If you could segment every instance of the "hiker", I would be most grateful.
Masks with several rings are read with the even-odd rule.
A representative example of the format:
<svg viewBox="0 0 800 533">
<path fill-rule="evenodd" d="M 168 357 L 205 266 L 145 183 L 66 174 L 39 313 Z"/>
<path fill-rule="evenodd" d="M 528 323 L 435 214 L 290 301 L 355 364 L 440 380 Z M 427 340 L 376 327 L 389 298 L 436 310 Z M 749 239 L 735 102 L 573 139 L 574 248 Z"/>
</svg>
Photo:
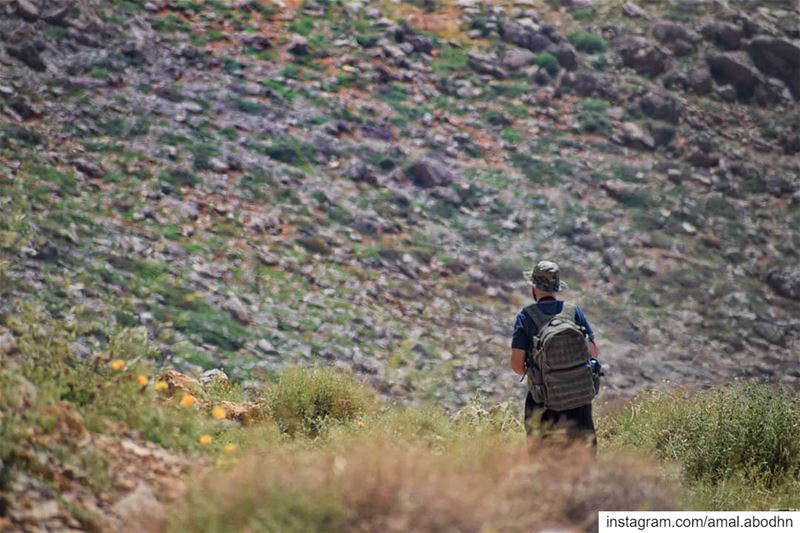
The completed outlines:
<svg viewBox="0 0 800 533">
<path fill-rule="evenodd" d="M 592 399 L 597 394 L 598 378 L 593 369 L 598 353 L 592 329 L 583 311 L 576 305 L 556 299 L 556 294 L 567 287 L 560 279 L 559 266 L 552 261 L 539 261 L 533 270 L 522 273 L 531 286 L 535 302 L 518 313 L 513 332 L 510 366 L 515 373 L 528 376 L 528 390 L 525 403 L 525 427 L 529 437 L 535 432 L 545 437 L 551 429 L 565 428 L 570 437 L 591 439 L 592 447 L 597 446 L 592 415 Z"/>
</svg>

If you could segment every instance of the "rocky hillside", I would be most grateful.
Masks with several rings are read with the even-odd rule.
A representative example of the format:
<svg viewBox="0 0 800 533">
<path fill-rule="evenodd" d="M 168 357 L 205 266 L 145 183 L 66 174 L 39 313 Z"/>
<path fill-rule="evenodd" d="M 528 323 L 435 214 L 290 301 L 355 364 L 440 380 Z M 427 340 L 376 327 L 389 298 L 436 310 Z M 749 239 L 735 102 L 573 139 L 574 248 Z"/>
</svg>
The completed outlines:
<svg viewBox="0 0 800 533">
<path fill-rule="evenodd" d="M 79 326 L 70 347 L 79 359 L 105 350 L 112 330 L 143 327 L 159 346 L 156 363 L 195 374 L 219 366 L 244 387 L 256 387 L 290 364 L 352 368 L 383 394 L 398 399 L 431 399 L 452 407 L 477 394 L 504 399 L 518 386 L 505 365 L 514 315 L 528 298 L 520 270 L 545 257 L 560 261 L 572 296 L 582 303 L 596 328 L 609 370 L 607 394 L 628 394 L 666 379 L 696 385 L 745 375 L 798 387 L 800 272 L 800 12 L 795 2 L 648 0 L 642 2 L 422 0 L 404 2 L 223 0 L 0 0 L 0 324 L 10 321 L 22 300 L 39 300 L 53 317 Z"/>
</svg>

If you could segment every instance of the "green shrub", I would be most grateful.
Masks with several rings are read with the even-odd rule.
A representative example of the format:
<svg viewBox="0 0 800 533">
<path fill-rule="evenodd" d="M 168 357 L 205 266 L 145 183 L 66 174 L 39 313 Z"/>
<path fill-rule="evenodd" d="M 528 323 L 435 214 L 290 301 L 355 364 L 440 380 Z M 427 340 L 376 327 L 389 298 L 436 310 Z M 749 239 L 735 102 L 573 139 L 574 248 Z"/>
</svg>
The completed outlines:
<svg viewBox="0 0 800 533">
<path fill-rule="evenodd" d="M 591 54 L 601 52 L 605 50 L 607 46 L 607 42 L 599 35 L 589 32 L 579 30 L 572 33 L 569 38 L 573 45 L 579 50 Z"/>
<path fill-rule="evenodd" d="M 557 58 L 553 54 L 543 51 L 536 54 L 534 60 L 535 64 L 541 68 L 545 70 L 552 75 L 557 74 L 560 68 Z"/>
<path fill-rule="evenodd" d="M 800 482 L 800 400 L 784 391 L 766 385 L 751 384 L 728 386 L 710 391 L 696 393 L 687 400 L 680 398 L 680 392 L 647 393 L 639 397 L 623 412 L 609 419 L 602 436 L 616 443 L 651 449 L 664 459 L 678 461 L 688 482 L 707 482 L 714 486 L 722 485 L 729 480 L 748 480 L 767 488 L 773 488 L 788 480 Z"/>
<path fill-rule="evenodd" d="M 449 74 L 454 72 L 466 70 L 468 67 L 468 58 L 467 54 L 463 49 L 454 47 L 449 47 L 441 50 L 441 51 L 431 64 L 431 67 L 436 74 Z"/>
<path fill-rule="evenodd" d="M 291 435 L 305 433 L 313 436 L 323 430 L 325 425 L 331 422 L 345 422 L 374 410 L 375 400 L 373 393 L 357 381 L 352 375 L 336 372 L 326 369 L 295 369 L 284 372 L 280 377 L 278 382 L 268 392 L 266 404 L 273 419 L 281 430 Z"/>
<path fill-rule="evenodd" d="M 577 117 L 582 129 L 587 132 L 594 133 L 606 133 L 610 131 L 612 126 L 611 118 L 608 116 L 607 111 L 611 106 L 606 100 L 594 98 L 585 98 L 580 105 Z"/>
</svg>

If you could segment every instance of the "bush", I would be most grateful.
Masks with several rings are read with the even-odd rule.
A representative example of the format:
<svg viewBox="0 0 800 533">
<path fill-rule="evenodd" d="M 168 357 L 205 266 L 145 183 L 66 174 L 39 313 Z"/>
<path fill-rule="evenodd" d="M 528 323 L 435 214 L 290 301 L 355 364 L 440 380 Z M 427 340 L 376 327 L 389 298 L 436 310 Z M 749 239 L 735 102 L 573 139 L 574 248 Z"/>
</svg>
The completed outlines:
<svg viewBox="0 0 800 533">
<path fill-rule="evenodd" d="M 541 68 L 545 70 L 552 75 L 557 74 L 560 68 L 557 58 L 553 54 L 543 51 L 536 54 L 534 60 L 535 64 Z"/>
<path fill-rule="evenodd" d="M 577 117 L 582 129 L 587 132 L 594 133 L 608 133 L 611 129 L 612 123 L 611 118 L 607 115 L 607 111 L 610 107 L 610 103 L 605 100 L 594 98 L 586 98 L 581 102 Z"/>
<path fill-rule="evenodd" d="M 573 45 L 579 50 L 591 54 L 601 52 L 605 50 L 607 46 L 607 42 L 600 36 L 593 33 L 579 30 L 572 33 L 569 38 Z"/>
<path fill-rule="evenodd" d="M 305 433 L 312 436 L 320 433 L 329 422 L 345 422 L 373 411 L 376 405 L 373 393 L 361 384 L 351 375 L 324 369 L 294 369 L 283 372 L 277 384 L 267 391 L 266 404 L 273 419 L 282 431 L 291 435 Z"/>
<path fill-rule="evenodd" d="M 787 480 L 800 481 L 800 401 L 783 390 L 764 385 L 751 384 L 730 386 L 707 392 L 696 393 L 688 401 L 682 400 L 676 392 L 648 393 L 640 397 L 621 413 L 611 418 L 604 430 L 604 437 L 616 443 L 653 449 L 662 458 L 679 462 L 688 482 L 708 481 L 711 485 L 723 485 L 730 480 L 746 480 L 771 489 Z"/>
</svg>

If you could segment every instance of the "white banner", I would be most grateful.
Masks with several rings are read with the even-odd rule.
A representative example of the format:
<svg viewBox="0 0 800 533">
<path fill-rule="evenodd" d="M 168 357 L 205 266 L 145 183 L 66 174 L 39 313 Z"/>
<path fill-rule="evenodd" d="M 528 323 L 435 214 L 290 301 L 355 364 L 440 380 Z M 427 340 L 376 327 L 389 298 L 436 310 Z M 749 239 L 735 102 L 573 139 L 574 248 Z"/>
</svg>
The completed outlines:
<svg viewBox="0 0 800 533">
<path fill-rule="evenodd" d="M 668 512 L 655 511 L 651 512 L 619 512 L 599 511 L 599 533 L 626 533 L 679 531 L 688 532 L 754 532 L 759 531 L 800 532 L 800 510 L 781 510 L 777 511 L 695 512 L 672 511 Z"/>
</svg>

